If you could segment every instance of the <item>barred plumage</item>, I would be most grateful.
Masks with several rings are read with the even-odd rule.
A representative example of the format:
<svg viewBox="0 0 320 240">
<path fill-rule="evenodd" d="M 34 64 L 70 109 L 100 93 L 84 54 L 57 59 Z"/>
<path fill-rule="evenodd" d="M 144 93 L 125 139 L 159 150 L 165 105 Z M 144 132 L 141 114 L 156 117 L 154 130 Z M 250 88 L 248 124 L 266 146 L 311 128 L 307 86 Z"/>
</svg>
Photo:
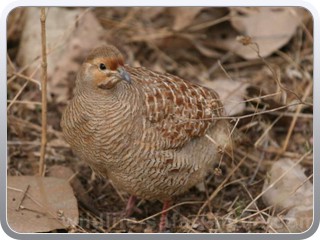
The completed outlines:
<svg viewBox="0 0 320 240">
<path fill-rule="evenodd" d="M 123 57 L 115 47 L 105 46 L 93 51 L 83 65 L 77 79 L 74 97 L 66 109 L 61 123 L 65 138 L 81 159 L 88 162 L 93 169 L 101 175 L 110 178 L 116 187 L 137 196 L 148 199 L 169 200 L 172 196 L 182 193 L 197 183 L 201 181 L 214 162 L 221 157 L 218 149 L 223 149 L 231 144 L 229 122 L 218 118 L 223 115 L 223 107 L 217 94 L 213 90 L 191 83 L 176 76 L 158 73 L 142 67 L 138 68 L 123 65 Z M 211 140 L 205 137 L 206 133 L 210 136 Z"/>
</svg>

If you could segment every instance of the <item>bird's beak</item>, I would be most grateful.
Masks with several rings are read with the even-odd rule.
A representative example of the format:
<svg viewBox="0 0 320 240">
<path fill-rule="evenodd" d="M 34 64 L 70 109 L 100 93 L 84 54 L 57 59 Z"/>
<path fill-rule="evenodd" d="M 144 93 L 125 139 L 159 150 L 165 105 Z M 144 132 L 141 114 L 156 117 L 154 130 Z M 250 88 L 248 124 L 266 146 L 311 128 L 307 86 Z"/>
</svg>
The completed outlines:
<svg viewBox="0 0 320 240">
<path fill-rule="evenodd" d="M 127 83 L 131 84 L 131 78 L 128 72 L 122 67 L 118 67 L 117 70 L 121 78 L 127 82 Z"/>
</svg>

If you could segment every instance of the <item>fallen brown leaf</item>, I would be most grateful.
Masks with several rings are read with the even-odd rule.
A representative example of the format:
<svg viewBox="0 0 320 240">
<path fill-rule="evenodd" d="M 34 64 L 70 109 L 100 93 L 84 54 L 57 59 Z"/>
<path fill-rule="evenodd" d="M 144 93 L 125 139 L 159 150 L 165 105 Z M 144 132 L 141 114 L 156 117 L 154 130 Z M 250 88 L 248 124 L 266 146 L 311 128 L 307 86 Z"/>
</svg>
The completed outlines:
<svg viewBox="0 0 320 240">
<path fill-rule="evenodd" d="M 268 206 L 272 205 L 276 207 L 276 212 L 282 212 L 286 210 L 290 210 L 287 213 L 277 217 L 271 216 L 269 220 L 272 227 L 278 232 L 304 232 L 311 226 L 313 219 L 313 185 L 305 174 L 302 166 L 289 159 L 281 159 L 273 164 L 269 172 L 269 176 L 264 183 L 263 191 L 266 191 L 262 196 L 264 203 Z"/>
<path fill-rule="evenodd" d="M 226 115 L 230 116 L 238 114 L 244 111 L 245 107 L 244 97 L 246 94 L 246 90 L 248 86 L 249 85 L 240 81 L 236 81 L 228 79 L 217 79 L 213 81 L 206 81 L 201 84 L 203 85 L 214 90 L 218 93 L 223 104 L 226 112 Z"/>
<path fill-rule="evenodd" d="M 80 59 L 94 47 L 103 43 L 103 35 L 104 31 L 97 20 L 93 13 L 80 8 L 49 8 L 46 21 L 47 25 L 46 30 L 47 34 L 48 56 L 48 102 L 52 101 L 51 96 L 54 96 L 57 103 L 63 102 L 64 103 L 70 98 L 69 94 L 70 84 L 70 75 L 73 80 L 80 66 Z M 41 54 L 39 8 L 26 8 L 26 20 L 25 27 L 22 34 L 21 44 L 19 48 L 18 58 L 21 66 L 30 65 L 26 74 L 29 75 L 35 71 L 41 62 L 34 60 Z M 39 80 L 40 71 L 33 77 Z"/>
<path fill-rule="evenodd" d="M 79 202 L 81 204 L 87 209 L 88 209 L 98 215 L 99 213 L 98 209 L 94 202 L 90 197 L 78 178 L 77 179 L 77 174 L 73 172 L 70 168 L 58 165 L 57 165 L 50 167 L 48 171 L 48 176 L 53 177 L 64 179 L 68 181 L 70 183 Z"/>
<path fill-rule="evenodd" d="M 231 14 L 231 24 L 241 35 L 250 36 L 250 37 L 254 43 L 258 44 L 259 48 L 259 52 L 262 57 L 268 56 L 286 44 L 291 39 L 302 20 L 305 13 L 302 8 L 286 7 L 258 7 L 254 8 L 240 7 L 238 8 L 230 8 Z M 229 47 L 237 54 L 246 59 L 253 59 L 258 58 L 256 51 L 249 46 L 245 46 L 233 40 L 233 42 Z"/>
<path fill-rule="evenodd" d="M 191 24 L 196 16 L 197 16 L 204 7 L 176 7 L 178 8 L 173 8 L 172 7 L 171 12 L 174 17 L 173 30 L 178 31 L 183 29 Z"/>
<path fill-rule="evenodd" d="M 9 176 L 7 180 L 7 213 L 8 225 L 15 231 L 20 233 L 47 232 L 57 229 L 64 229 L 77 224 L 79 216 L 77 202 L 72 190 L 69 184 L 66 180 L 49 177 L 27 176 Z"/>
</svg>

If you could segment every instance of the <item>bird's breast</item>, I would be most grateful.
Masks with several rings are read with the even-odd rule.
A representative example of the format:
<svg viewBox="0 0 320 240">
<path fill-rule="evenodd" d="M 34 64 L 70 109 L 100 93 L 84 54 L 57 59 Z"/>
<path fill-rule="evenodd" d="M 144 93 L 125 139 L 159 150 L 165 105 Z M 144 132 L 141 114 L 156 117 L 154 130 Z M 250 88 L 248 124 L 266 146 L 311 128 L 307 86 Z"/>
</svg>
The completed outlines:
<svg viewBox="0 0 320 240">
<path fill-rule="evenodd" d="M 137 140 L 141 134 L 143 125 L 140 117 L 136 110 L 131 108 L 129 104 L 124 104 L 120 102 L 108 103 L 103 104 L 99 103 L 85 103 L 80 99 L 74 98 L 66 109 L 62 119 L 62 128 L 66 140 L 79 157 L 90 164 L 92 168 L 103 175 L 106 175 L 108 171 L 112 170 L 116 171 L 118 167 L 129 161 L 133 161 L 134 157 L 137 153 L 139 142 Z"/>
</svg>

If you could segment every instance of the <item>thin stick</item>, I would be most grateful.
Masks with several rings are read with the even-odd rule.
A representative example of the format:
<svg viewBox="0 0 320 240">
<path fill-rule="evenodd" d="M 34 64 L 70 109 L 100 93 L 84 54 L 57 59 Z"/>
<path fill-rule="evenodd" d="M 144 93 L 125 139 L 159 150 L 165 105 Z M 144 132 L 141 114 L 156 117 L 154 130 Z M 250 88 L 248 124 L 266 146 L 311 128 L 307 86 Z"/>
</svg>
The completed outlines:
<svg viewBox="0 0 320 240">
<path fill-rule="evenodd" d="M 47 139 L 47 66 L 46 45 L 46 18 L 45 9 L 43 6 L 41 9 L 40 19 L 41 23 L 41 29 L 42 51 L 42 83 L 41 81 L 42 89 L 42 124 L 41 145 L 40 158 L 39 167 L 39 176 L 43 176 L 44 172 L 45 158 Z"/>
<path fill-rule="evenodd" d="M 38 85 L 40 90 L 41 90 L 41 84 L 40 82 L 36 80 L 31 77 L 29 77 L 19 73 L 14 73 L 12 74 L 18 77 L 22 78 L 26 80 L 36 84 Z"/>
<path fill-rule="evenodd" d="M 15 96 L 11 101 L 7 107 L 7 111 L 9 111 L 9 110 L 16 101 L 17 99 L 26 87 L 28 85 L 28 81 L 27 80 Z"/>
<path fill-rule="evenodd" d="M 16 101 L 18 98 L 22 93 L 26 87 L 29 82 L 28 79 L 25 83 L 15 96 L 10 103 L 7 108 L 7 111 L 9 111 L 9 110 Z M 35 75 L 38 70 L 38 67 L 31 73 L 30 78 L 31 78 Z M 18 76 L 14 74 L 14 76 L 12 77 L 15 77 Z M 16 78 L 14 78 L 12 78 L 14 79 Z"/>
<path fill-rule="evenodd" d="M 185 201 L 187 202 L 182 202 L 170 207 L 165 210 L 162 210 L 162 211 L 145 218 L 140 220 L 136 220 L 125 218 L 121 219 L 115 223 L 109 228 L 108 227 L 108 232 L 109 232 L 122 222 L 124 222 L 124 221 L 138 224 L 146 221 L 153 218 L 158 217 L 156 216 L 163 214 L 161 213 L 167 212 L 177 207 L 182 205 L 199 204 L 203 203 L 203 201 Z"/>
<path fill-rule="evenodd" d="M 28 184 L 25 190 L 22 192 L 20 201 L 19 202 L 16 208 L 16 211 L 19 211 L 21 207 L 22 203 L 24 200 L 26 196 L 26 194 L 28 191 L 30 187 L 30 185 Z"/>
<path fill-rule="evenodd" d="M 289 128 L 288 133 L 284 142 L 281 153 L 283 153 L 285 152 L 287 148 L 291 137 L 299 115 L 302 110 L 303 105 L 298 105 L 294 116 L 292 120 Z M 309 83 L 309 84 L 306 88 L 304 95 L 302 98 L 302 101 L 305 101 L 311 92 L 313 84 L 311 83 Z"/>
<path fill-rule="evenodd" d="M 33 101 L 21 100 L 17 100 L 15 101 L 11 100 L 7 100 L 7 103 L 11 103 L 14 102 L 20 104 L 28 104 L 37 105 L 41 105 L 42 103 L 37 101 Z"/>
<path fill-rule="evenodd" d="M 41 131 L 41 127 L 36 124 L 32 123 L 29 121 L 10 115 L 9 117 L 8 115 L 8 121 L 18 123 L 16 124 L 22 125 L 26 128 L 35 130 L 39 132 Z M 53 134 L 58 138 L 60 139 L 62 136 L 62 132 L 52 129 L 54 128 L 50 128 L 49 127 L 48 132 Z"/>
<path fill-rule="evenodd" d="M 267 67 L 272 74 L 279 88 L 280 88 L 286 92 L 288 92 L 292 94 L 298 99 L 300 103 L 304 104 L 304 101 L 293 91 L 282 84 L 276 72 L 265 58 L 261 56 L 260 52 L 260 48 L 258 43 L 252 41 L 251 37 L 248 37 L 240 36 L 238 37 L 237 38 L 237 42 L 238 41 L 244 46 L 248 46 L 254 51 L 255 51 L 258 57 Z"/>
<path fill-rule="evenodd" d="M 245 155 L 240 161 L 232 170 L 220 185 L 216 189 L 210 196 L 206 201 L 201 207 L 198 212 L 197 215 L 194 220 L 192 224 L 195 224 L 198 219 L 200 215 L 208 204 L 212 201 L 219 192 L 224 188 L 226 184 L 229 179 L 234 173 L 241 165 L 247 157 Z"/>
</svg>

